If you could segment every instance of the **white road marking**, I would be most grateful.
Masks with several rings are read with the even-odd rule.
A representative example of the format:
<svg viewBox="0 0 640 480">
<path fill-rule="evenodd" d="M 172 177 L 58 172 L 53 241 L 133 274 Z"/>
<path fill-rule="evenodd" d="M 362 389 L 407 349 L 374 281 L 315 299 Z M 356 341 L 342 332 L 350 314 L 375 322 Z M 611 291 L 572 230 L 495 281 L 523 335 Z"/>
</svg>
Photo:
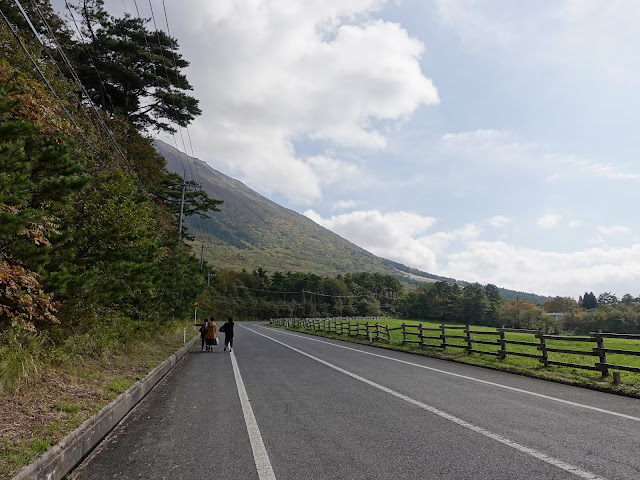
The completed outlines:
<svg viewBox="0 0 640 480">
<path fill-rule="evenodd" d="M 275 480 L 276 478 L 258 427 L 236 360 L 233 351 L 230 354 L 235 378 L 245 420 L 249 437 L 258 474 L 259 480 Z"/>
<path fill-rule="evenodd" d="M 521 393 L 565 404 L 627 419 L 640 422 L 640 417 L 620 413 L 567 400 L 538 393 L 489 381 L 476 378 L 422 365 L 407 361 L 387 356 L 337 344 L 287 332 L 278 330 L 281 333 L 305 340 L 317 342 L 348 350 L 405 364 L 459 378 L 489 385 L 512 391 Z"/>
<path fill-rule="evenodd" d="M 604 480 L 602 477 L 569 464 L 531 448 L 522 445 L 507 438 L 465 421 L 459 418 L 395 391 L 323 360 L 278 340 L 247 327 L 244 327 L 253 332 L 264 337 L 337 371 L 405 401 L 465 428 L 473 431 L 502 444 L 577 476 L 583 479 L 594 480 Z"/>
</svg>

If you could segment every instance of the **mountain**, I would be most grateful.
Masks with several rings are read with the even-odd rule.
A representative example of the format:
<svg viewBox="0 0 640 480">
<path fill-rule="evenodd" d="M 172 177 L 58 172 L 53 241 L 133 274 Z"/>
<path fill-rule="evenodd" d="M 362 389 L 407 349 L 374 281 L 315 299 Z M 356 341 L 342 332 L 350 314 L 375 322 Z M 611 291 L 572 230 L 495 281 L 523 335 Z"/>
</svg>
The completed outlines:
<svg viewBox="0 0 640 480">
<path fill-rule="evenodd" d="M 190 233 L 197 239 L 193 245 L 199 255 L 204 244 L 204 259 L 214 267 L 251 271 L 260 267 L 270 272 L 303 271 L 325 276 L 364 271 L 393 275 L 405 283 L 414 284 L 444 280 L 464 285 L 464 282 L 423 272 L 374 255 L 296 212 L 281 206 L 257 193 L 242 183 L 212 168 L 206 162 L 190 157 L 164 142 L 155 140 L 156 151 L 165 157 L 168 170 L 196 180 L 211 197 L 225 201 L 220 207 L 221 212 L 212 213 L 210 219 L 186 219 Z M 511 298 L 529 296 L 544 300 L 546 297 L 501 289 L 504 298 Z"/>
</svg>

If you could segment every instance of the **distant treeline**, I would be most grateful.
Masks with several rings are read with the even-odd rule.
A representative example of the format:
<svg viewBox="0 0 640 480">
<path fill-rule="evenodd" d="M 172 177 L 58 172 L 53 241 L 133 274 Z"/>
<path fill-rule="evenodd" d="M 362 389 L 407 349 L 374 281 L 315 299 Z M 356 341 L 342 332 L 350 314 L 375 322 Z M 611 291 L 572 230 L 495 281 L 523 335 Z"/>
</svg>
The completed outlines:
<svg viewBox="0 0 640 480">
<path fill-rule="evenodd" d="M 566 297 L 556 297 L 537 303 L 522 299 L 504 299 L 495 285 L 468 284 L 464 286 L 444 281 L 424 284 L 409 293 L 394 276 L 365 272 L 325 277 L 310 273 L 275 272 L 271 274 L 261 268 L 250 272 L 244 271 L 218 270 L 210 282 L 208 299 L 203 300 L 204 314 L 225 315 L 230 314 L 249 319 L 292 317 L 370 316 L 384 315 L 403 318 L 422 319 L 438 322 L 465 323 L 488 326 L 537 329 L 552 333 L 562 332 L 585 333 L 599 330 L 623 333 L 640 333 L 640 299 L 626 294 L 621 302 L 608 293 L 601 294 L 594 307 L 587 309 L 573 299 Z"/>
<path fill-rule="evenodd" d="M 465 281 L 431 274 L 387 259 L 383 259 L 382 263 L 402 272 L 408 273 L 415 276 L 433 280 L 443 281 L 456 284 L 464 288 L 471 283 Z M 551 297 L 545 296 L 498 287 L 499 291 L 503 299 L 521 299 L 536 303 L 540 303 L 550 299 Z M 422 285 L 424 282 L 417 279 L 413 279 L 405 276 L 402 281 L 415 285 Z"/>
</svg>

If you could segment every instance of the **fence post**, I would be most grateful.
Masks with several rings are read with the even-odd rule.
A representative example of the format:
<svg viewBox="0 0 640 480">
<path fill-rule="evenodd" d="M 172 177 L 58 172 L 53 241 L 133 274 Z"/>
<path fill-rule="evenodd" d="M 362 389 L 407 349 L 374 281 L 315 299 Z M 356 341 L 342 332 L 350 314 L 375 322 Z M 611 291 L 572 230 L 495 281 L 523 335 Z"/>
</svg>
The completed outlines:
<svg viewBox="0 0 640 480">
<path fill-rule="evenodd" d="M 390 334 L 389 327 L 388 325 L 385 325 L 386 332 L 388 341 L 388 343 L 391 343 L 391 338 Z"/>
<path fill-rule="evenodd" d="M 536 336 L 539 338 L 540 342 L 539 351 L 540 349 L 542 353 L 542 357 L 540 360 L 546 368 L 548 365 L 548 353 L 546 344 L 546 340 L 544 336 L 543 330 L 539 330 Z"/>
<path fill-rule="evenodd" d="M 465 332 L 466 334 L 467 349 L 467 353 L 470 354 L 472 350 L 473 346 L 472 341 L 470 329 L 470 325 L 466 324 Z"/>
<path fill-rule="evenodd" d="M 504 327 L 497 330 L 500 332 L 500 340 L 499 338 L 500 345 L 499 356 L 501 359 L 505 359 L 507 354 L 506 341 L 506 337 Z"/>
<path fill-rule="evenodd" d="M 441 327 L 441 338 L 442 342 L 441 343 L 441 347 L 444 349 L 446 349 L 446 328 L 444 324 L 441 324 L 440 329 Z"/>
<path fill-rule="evenodd" d="M 405 323 L 402 323 L 402 327 L 403 343 L 407 342 L 406 341 L 406 327 Z"/>
<path fill-rule="evenodd" d="M 609 375 L 608 366 L 604 342 L 604 338 L 601 336 L 596 334 L 597 349 L 598 353 L 600 366 L 602 377 L 606 377 Z M 602 329 L 598 329 L 598 333 L 602 333 Z"/>
</svg>

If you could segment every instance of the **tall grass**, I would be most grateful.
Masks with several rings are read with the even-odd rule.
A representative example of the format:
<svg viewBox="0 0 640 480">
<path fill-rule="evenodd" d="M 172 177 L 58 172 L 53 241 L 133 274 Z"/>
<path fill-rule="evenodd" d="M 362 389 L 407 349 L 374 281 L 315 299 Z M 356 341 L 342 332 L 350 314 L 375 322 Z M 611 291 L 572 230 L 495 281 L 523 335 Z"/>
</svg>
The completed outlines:
<svg viewBox="0 0 640 480">
<path fill-rule="evenodd" d="M 47 358 L 51 342 L 46 332 L 33 332 L 18 328 L 10 328 L 0 334 L 0 392 L 11 390 L 18 381 L 27 382 L 34 380 L 47 362 Z"/>
<path fill-rule="evenodd" d="M 125 317 L 111 316 L 90 320 L 85 320 L 82 325 L 76 325 L 74 329 L 59 327 L 55 327 L 48 331 L 33 332 L 18 328 L 10 328 L 0 333 L 0 392 L 10 392 L 19 384 L 32 384 L 37 381 L 38 375 L 48 364 L 63 365 L 68 362 L 77 361 L 87 357 L 98 358 L 109 353 L 122 353 L 130 346 L 140 342 L 148 341 L 176 326 L 163 322 L 136 321 Z"/>
</svg>

